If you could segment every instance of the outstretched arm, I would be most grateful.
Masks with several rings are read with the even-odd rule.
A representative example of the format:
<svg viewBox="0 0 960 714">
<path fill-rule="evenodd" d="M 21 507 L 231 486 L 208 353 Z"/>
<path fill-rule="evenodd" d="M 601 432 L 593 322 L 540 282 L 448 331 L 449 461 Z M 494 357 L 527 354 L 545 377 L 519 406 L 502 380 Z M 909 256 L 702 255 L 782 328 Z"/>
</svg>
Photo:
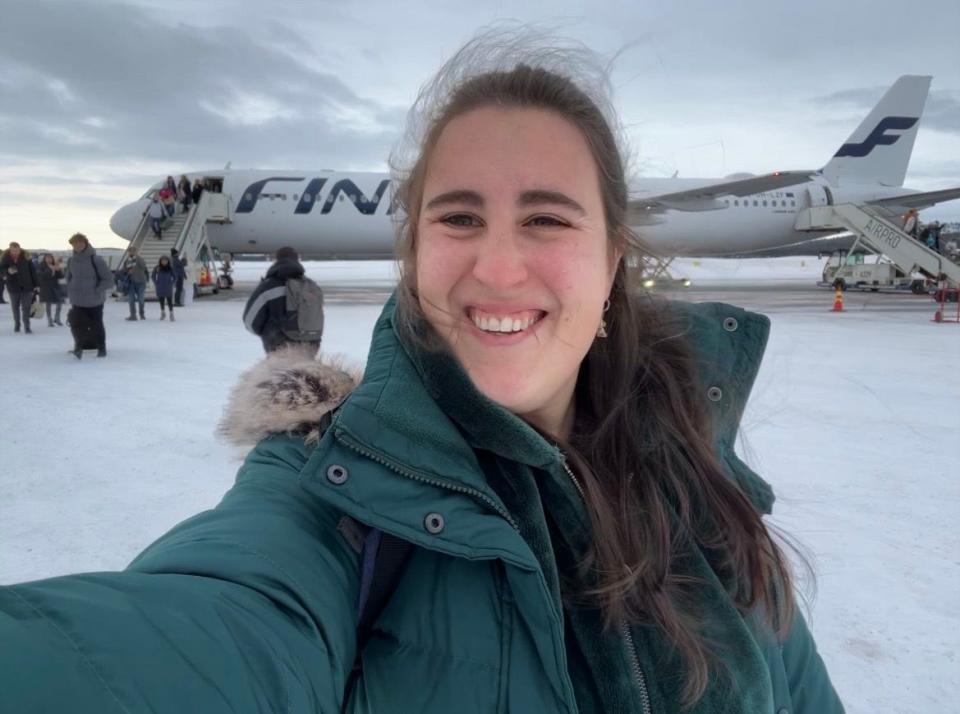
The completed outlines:
<svg viewBox="0 0 960 714">
<path fill-rule="evenodd" d="M 183 522 L 141 554 L 124 572 L 77 575 L 0 588 L 0 711 L 64 711 L 95 712 L 172 711 L 235 712 L 239 711 L 338 712 L 343 689 L 355 656 L 354 606 L 358 590 L 357 557 L 336 531 L 336 515 L 300 488 L 298 475 L 308 455 L 300 439 L 277 436 L 262 443 L 247 458 L 233 487 L 217 507 Z"/>
</svg>

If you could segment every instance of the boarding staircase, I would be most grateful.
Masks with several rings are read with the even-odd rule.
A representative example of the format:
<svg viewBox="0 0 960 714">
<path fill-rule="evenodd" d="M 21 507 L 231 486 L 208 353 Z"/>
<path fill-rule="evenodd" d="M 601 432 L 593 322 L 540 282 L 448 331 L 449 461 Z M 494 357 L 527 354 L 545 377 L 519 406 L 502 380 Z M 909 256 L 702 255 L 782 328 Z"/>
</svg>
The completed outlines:
<svg viewBox="0 0 960 714">
<path fill-rule="evenodd" d="M 177 248 L 180 257 L 185 257 L 188 262 L 188 283 L 184 288 L 198 290 L 211 285 L 215 290 L 219 283 L 219 272 L 207 237 L 206 228 L 207 223 L 214 222 L 222 224 L 231 222 L 230 213 L 230 197 L 225 194 L 206 191 L 201 194 L 200 200 L 186 212 L 176 211 L 161 232 L 161 238 L 157 240 L 151 228 L 149 218 L 144 215 L 130 244 L 144 260 L 150 273 L 157 264 L 161 256 L 170 256 L 170 249 Z M 155 293 L 152 281 L 148 281 L 145 297 L 155 299 Z M 207 278 L 206 282 L 201 281 L 201 270 Z M 120 262 L 126 258 L 126 252 Z"/>
<path fill-rule="evenodd" d="M 897 224 L 875 207 L 848 203 L 831 205 L 813 206 L 799 211 L 794 228 L 803 231 L 848 230 L 857 235 L 857 242 L 861 242 L 876 253 L 884 255 L 907 275 L 918 272 L 936 281 L 942 275 L 950 287 L 957 287 L 960 283 L 960 266 L 945 256 L 929 248 L 900 229 Z"/>
</svg>

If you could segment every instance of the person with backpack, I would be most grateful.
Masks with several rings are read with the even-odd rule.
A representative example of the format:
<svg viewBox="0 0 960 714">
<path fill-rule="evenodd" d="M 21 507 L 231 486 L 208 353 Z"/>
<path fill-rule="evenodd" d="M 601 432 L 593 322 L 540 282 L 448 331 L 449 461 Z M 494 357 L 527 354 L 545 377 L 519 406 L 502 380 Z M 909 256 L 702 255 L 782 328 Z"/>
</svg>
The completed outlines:
<svg viewBox="0 0 960 714">
<path fill-rule="evenodd" d="M 160 256 L 158 263 L 154 268 L 151 275 L 155 287 L 155 291 L 161 307 L 161 320 L 166 320 L 166 308 L 169 307 L 170 322 L 175 321 L 173 296 L 176 275 L 174 264 L 168 256 Z"/>
<path fill-rule="evenodd" d="M 579 44 L 491 31 L 454 54 L 407 115 L 411 125 L 394 157 L 400 283 L 375 325 L 363 380 L 294 349 L 277 350 L 242 376 L 229 404 L 223 430 L 234 442 L 257 443 L 219 505 L 181 523 L 119 572 L 68 576 L 0 589 L 0 711 L 94 711 L 481 714 L 842 714 L 843 710 L 795 597 L 790 562 L 762 516 L 773 508 L 773 490 L 735 452 L 740 417 L 759 368 L 771 321 L 762 315 L 719 303 L 670 302 L 639 289 L 645 249 L 629 227 L 628 183 L 610 98 L 608 64 Z"/>
<path fill-rule="evenodd" d="M 321 343 L 324 319 L 322 290 L 316 283 L 304 275 L 304 269 L 295 250 L 289 247 L 282 247 L 276 252 L 276 260 L 248 300 L 243 315 L 244 324 L 248 331 L 261 337 L 264 349 L 267 354 L 285 345 L 294 344 L 313 355 L 317 354 Z"/>
<path fill-rule="evenodd" d="M 64 271 L 59 259 L 51 253 L 45 253 L 38 272 L 39 282 L 39 297 L 41 302 L 45 304 L 46 315 L 49 328 L 55 325 L 62 326 L 61 315 L 63 297 L 59 281 L 64 278 Z"/>
<path fill-rule="evenodd" d="M 131 245 L 127 250 L 127 254 L 122 261 L 117 272 L 119 280 L 126 283 L 129 309 L 129 316 L 125 319 L 129 321 L 137 321 L 138 309 L 139 308 L 139 320 L 145 320 L 145 293 L 147 282 L 149 278 L 149 270 L 143 258 L 139 256 L 136 248 Z"/>
<path fill-rule="evenodd" d="M 32 334 L 30 321 L 33 298 L 39 287 L 36 270 L 29 254 L 21 248 L 20 244 L 16 242 L 11 242 L 7 250 L 0 254 L 0 273 L 4 276 L 14 319 L 14 332 L 20 332 L 22 326 L 25 334 Z"/>
<path fill-rule="evenodd" d="M 929 225 L 929 229 L 926 241 L 927 246 L 938 253 L 941 253 L 940 244 L 940 237 L 942 229 L 942 225 L 938 220 L 934 220 Z"/>
<path fill-rule="evenodd" d="M 74 348 L 69 352 L 80 360 L 84 349 L 96 349 L 99 359 L 107 356 L 103 318 L 104 303 L 113 283 L 113 275 L 106 263 L 97 253 L 84 234 L 76 232 L 68 241 L 74 250 L 68 261 L 65 276 L 67 287 L 67 295 L 72 308 L 68 313 L 68 320 L 74 340 Z"/>
</svg>

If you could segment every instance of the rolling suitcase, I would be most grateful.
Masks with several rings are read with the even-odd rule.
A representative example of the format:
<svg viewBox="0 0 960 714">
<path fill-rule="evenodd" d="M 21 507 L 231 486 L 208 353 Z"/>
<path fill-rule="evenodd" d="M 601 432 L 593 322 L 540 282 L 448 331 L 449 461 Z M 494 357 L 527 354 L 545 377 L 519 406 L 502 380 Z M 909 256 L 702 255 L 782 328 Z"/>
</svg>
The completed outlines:
<svg viewBox="0 0 960 714">
<path fill-rule="evenodd" d="M 96 332 L 92 322 L 86 313 L 73 307 L 72 306 L 67 315 L 67 320 L 69 325 L 75 342 L 75 346 L 81 350 L 94 350 L 98 349 L 96 338 Z"/>
</svg>

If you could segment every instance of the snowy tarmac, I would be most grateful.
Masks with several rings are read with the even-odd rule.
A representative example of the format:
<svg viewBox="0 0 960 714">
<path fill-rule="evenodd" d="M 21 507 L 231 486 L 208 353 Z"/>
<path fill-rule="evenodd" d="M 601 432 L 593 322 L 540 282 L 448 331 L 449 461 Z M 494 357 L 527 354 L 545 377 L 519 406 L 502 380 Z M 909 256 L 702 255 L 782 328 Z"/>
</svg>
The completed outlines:
<svg viewBox="0 0 960 714">
<path fill-rule="evenodd" d="M 773 522 L 804 548 L 816 571 L 817 594 L 809 605 L 810 626 L 850 714 L 960 712 L 954 692 L 960 682 L 960 575 L 958 521 L 960 514 L 960 325 L 931 323 L 935 303 L 922 295 L 847 292 L 845 314 L 830 313 L 833 292 L 814 287 L 821 270 L 815 259 L 681 261 L 676 272 L 694 280 L 692 288 L 669 292 L 670 298 L 724 301 L 769 314 L 774 323 L 765 359 L 744 418 L 740 454 L 773 485 L 778 497 Z M 147 322 L 126 323 L 126 304 L 109 302 L 106 309 L 108 357 L 100 361 L 89 351 L 80 363 L 66 353 L 71 344 L 68 330 L 34 322 L 35 335 L 12 334 L 9 306 L 0 306 L 0 364 L 7 386 L 0 416 L 0 584 L 83 571 L 122 568 L 143 548 L 182 519 L 215 504 L 230 485 L 243 454 L 217 440 L 214 432 L 228 393 L 240 373 L 263 355 L 258 340 L 244 331 L 241 321 L 243 303 L 266 264 L 236 263 L 237 288 L 177 310 L 177 323 L 159 322 L 157 304 L 147 304 Z M 307 272 L 325 287 L 328 308 L 323 352 L 344 354 L 361 365 L 365 359 L 371 328 L 396 279 L 390 263 L 309 263 Z"/>
</svg>

